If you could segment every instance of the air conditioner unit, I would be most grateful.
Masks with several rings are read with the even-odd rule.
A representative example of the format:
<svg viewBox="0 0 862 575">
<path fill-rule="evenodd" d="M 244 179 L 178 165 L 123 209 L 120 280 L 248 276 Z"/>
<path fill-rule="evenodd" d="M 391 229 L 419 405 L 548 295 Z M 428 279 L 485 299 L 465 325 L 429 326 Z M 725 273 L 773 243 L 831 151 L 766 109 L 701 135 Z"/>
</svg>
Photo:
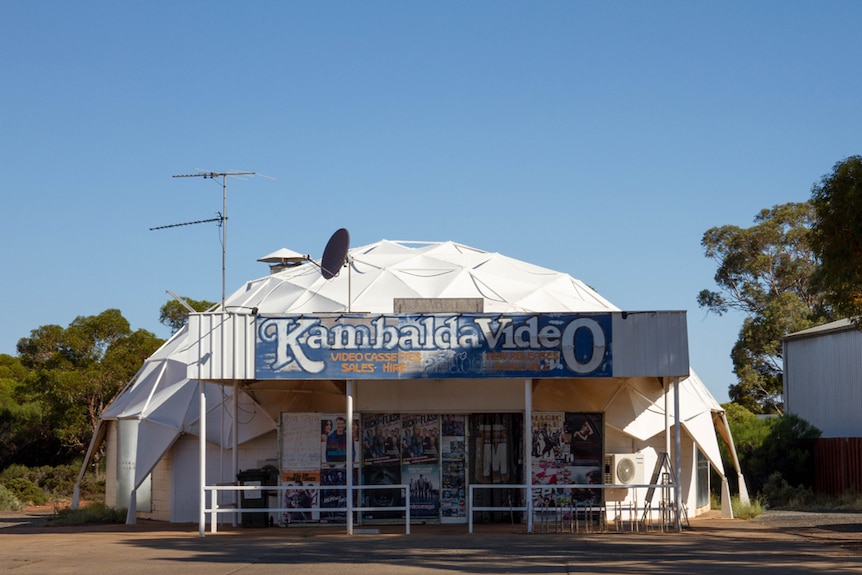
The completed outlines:
<svg viewBox="0 0 862 575">
<path fill-rule="evenodd" d="M 605 456 L 604 477 L 604 484 L 610 484 L 628 485 L 633 484 L 644 484 L 644 455 L 637 453 L 633 454 L 608 454 Z"/>
</svg>

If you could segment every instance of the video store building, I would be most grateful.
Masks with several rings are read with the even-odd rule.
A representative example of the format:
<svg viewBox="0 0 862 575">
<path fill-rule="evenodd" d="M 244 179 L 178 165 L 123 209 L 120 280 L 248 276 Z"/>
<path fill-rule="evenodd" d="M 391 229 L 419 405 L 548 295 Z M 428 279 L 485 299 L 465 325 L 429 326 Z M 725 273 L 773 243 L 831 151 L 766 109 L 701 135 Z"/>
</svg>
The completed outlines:
<svg viewBox="0 0 862 575">
<path fill-rule="evenodd" d="M 107 439 L 109 504 L 132 506 L 130 515 L 180 522 L 204 520 L 215 499 L 226 510 L 251 493 L 206 490 L 239 482 L 249 470 L 269 470 L 274 487 L 265 506 L 273 524 L 381 522 L 403 521 L 408 491 L 410 521 L 467 523 L 469 509 L 484 508 L 521 509 L 517 516 L 531 527 L 537 510 L 549 506 L 610 508 L 610 501 L 643 509 L 660 465 L 674 477 L 672 504 L 690 515 L 709 507 L 709 467 L 716 469 L 728 493 L 716 437 L 732 444 L 723 411 L 689 367 L 685 312 L 672 311 L 622 312 L 585 284 L 565 274 L 454 243 L 381 242 L 351 250 L 340 273 L 322 273 L 319 265 L 284 249 L 262 259 L 271 265 L 271 275 L 247 283 L 227 299 L 223 310 L 190 316 L 189 324 L 152 356 L 123 393 L 105 411 L 90 452 Z M 473 512 L 473 520 L 495 520 L 501 513 Z"/>
</svg>

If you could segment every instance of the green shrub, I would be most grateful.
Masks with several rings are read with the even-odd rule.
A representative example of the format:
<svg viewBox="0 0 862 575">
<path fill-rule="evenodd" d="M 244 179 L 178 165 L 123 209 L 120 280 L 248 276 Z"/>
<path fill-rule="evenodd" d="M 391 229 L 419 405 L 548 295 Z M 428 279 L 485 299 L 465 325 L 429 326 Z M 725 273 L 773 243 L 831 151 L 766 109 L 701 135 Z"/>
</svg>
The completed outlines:
<svg viewBox="0 0 862 575">
<path fill-rule="evenodd" d="M 34 468 L 33 472 L 36 476 L 35 482 L 47 493 L 53 494 L 57 497 L 66 498 L 71 497 L 80 468 L 72 465 L 61 465 L 57 466 L 43 466 L 38 468 Z"/>
<path fill-rule="evenodd" d="M 11 491 L 1 484 L 0 485 L 0 511 L 20 511 L 24 506 Z"/>
<path fill-rule="evenodd" d="M 743 504 L 737 495 L 731 498 L 731 506 L 734 518 L 741 519 L 752 519 L 762 514 L 763 510 L 761 502 L 757 499 L 751 499 L 748 504 Z"/>
<path fill-rule="evenodd" d="M 125 523 L 127 513 L 127 509 L 123 508 L 111 508 L 102 503 L 93 503 L 81 509 L 71 509 L 71 508 L 59 510 L 56 517 L 51 522 L 52 524 L 64 526 L 84 525 L 89 524 L 121 524 Z"/>
<path fill-rule="evenodd" d="M 35 505 L 44 505 L 49 500 L 44 490 L 30 480 L 22 477 L 18 477 L 4 481 L 5 487 L 14 494 L 19 501 L 31 503 Z"/>
<path fill-rule="evenodd" d="M 848 491 L 842 495 L 831 500 L 831 508 L 841 511 L 862 512 L 862 493 L 852 491 Z"/>
<path fill-rule="evenodd" d="M 721 498 L 719 494 L 712 492 L 710 494 L 710 509 L 717 510 L 721 509 Z"/>
<path fill-rule="evenodd" d="M 794 487 L 789 484 L 779 472 L 771 474 L 763 487 L 762 495 L 766 502 L 771 507 L 791 507 L 796 508 L 808 506 L 814 502 L 814 497 L 813 490 L 809 487 L 801 485 Z"/>
<path fill-rule="evenodd" d="M 80 465 L 73 464 L 54 466 L 43 466 L 31 468 L 17 464 L 12 464 L 0 473 L 0 485 L 4 485 L 16 494 L 19 500 L 39 505 L 44 504 L 49 500 L 58 501 L 71 499 L 80 469 Z M 89 472 L 84 475 L 80 487 L 79 494 L 82 499 L 92 501 L 104 501 L 105 480 L 97 478 L 95 472 Z M 42 496 L 35 490 L 34 486 L 42 491 Z"/>
<path fill-rule="evenodd" d="M 798 416 L 792 415 L 769 417 L 759 417 L 737 404 L 724 404 L 743 474 L 750 493 L 762 493 L 771 475 L 778 471 L 791 485 L 813 486 L 814 480 L 813 447 L 816 438 L 820 436 L 820 431 Z M 732 468 L 732 461 L 722 444 L 722 455 L 726 469 Z"/>
<path fill-rule="evenodd" d="M 32 481 L 32 474 L 31 469 L 23 465 L 17 464 L 11 464 L 0 472 L 0 484 L 4 484 L 9 480 L 19 478 L 27 479 Z"/>
<path fill-rule="evenodd" d="M 84 476 L 80 485 L 79 494 L 82 499 L 95 502 L 103 502 L 105 497 L 106 482 L 104 478 L 98 479 L 94 473 L 87 473 Z"/>
</svg>

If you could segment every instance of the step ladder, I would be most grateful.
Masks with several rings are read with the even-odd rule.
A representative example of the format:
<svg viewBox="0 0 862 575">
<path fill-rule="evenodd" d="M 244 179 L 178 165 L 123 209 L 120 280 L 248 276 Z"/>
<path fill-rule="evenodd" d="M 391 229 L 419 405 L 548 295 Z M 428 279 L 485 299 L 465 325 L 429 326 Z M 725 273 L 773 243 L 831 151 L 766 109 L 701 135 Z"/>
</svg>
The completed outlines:
<svg viewBox="0 0 862 575">
<path fill-rule="evenodd" d="M 653 499 L 657 485 L 663 485 L 662 490 L 666 493 L 662 501 L 663 508 L 670 503 L 670 489 L 677 484 L 676 475 L 670 461 L 669 454 L 665 452 L 660 452 L 651 477 L 649 482 L 650 486 L 647 491 L 644 502 L 644 511 L 641 523 L 646 531 L 647 524 L 651 510 Z M 680 506 L 681 518 L 676 518 L 675 522 L 681 527 L 683 517 L 686 528 L 690 526 L 687 510 L 685 502 L 681 501 Z M 659 478 L 661 474 L 661 484 L 659 484 Z"/>
</svg>

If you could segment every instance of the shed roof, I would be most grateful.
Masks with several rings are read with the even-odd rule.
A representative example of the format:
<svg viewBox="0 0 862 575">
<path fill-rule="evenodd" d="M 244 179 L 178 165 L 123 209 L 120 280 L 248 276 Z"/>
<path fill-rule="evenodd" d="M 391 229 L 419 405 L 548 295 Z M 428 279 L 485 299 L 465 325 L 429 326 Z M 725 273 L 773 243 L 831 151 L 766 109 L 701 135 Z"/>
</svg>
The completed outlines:
<svg viewBox="0 0 862 575">
<path fill-rule="evenodd" d="M 839 320 L 813 327 L 786 335 L 781 339 L 788 340 L 799 339 L 807 337 L 811 337 L 828 333 L 856 329 L 856 327 L 850 319 Z"/>
</svg>

